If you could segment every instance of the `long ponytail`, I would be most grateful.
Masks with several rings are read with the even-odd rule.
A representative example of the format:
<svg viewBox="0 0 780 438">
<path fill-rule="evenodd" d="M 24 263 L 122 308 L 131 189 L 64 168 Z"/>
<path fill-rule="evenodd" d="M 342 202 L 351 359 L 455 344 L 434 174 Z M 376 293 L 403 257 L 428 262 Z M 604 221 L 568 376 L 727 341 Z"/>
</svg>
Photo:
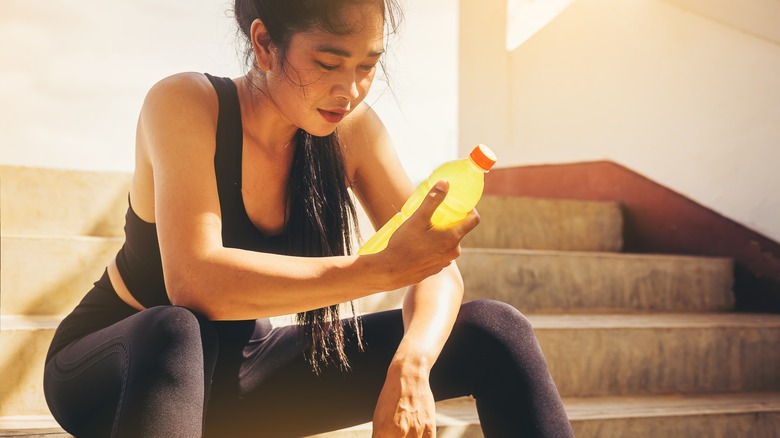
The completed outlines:
<svg viewBox="0 0 780 438">
<path fill-rule="evenodd" d="M 289 254 L 314 257 L 343 255 L 351 253 L 351 235 L 358 232 L 355 206 L 347 189 L 347 176 L 337 131 L 325 137 L 317 137 L 300 129 L 295 136 L 295 151 L 287 188 L 289 210 L 286 215 L 289 239 Z M 239 29 L 245 40 L 245 60 L 258 74 L 262 74 L 254 61 L 250 31 L 254 19 L 263 21 L 272 42 L 279 51 L 281 59 L 284 63 L 286 50 L 295 33 L 317 28 L 336 34 L 349 34 L 352 30 L 341 20 L 340 13 L 346 5 L 375 4 L 383 12 L 388 35 L 396 32 L 402 14 L 397 0 L 235 0 L 234 13 Z M 319 373 L 323 365 L 335 364 L 344 369 L 350 369 L 345 347 L 348 342 L 338 305 L 298 313 L 297 319 L 306 340 L 305 354 L 315 373 Z M 362 331 L 359 316 L 355 313 L 354 303 L 351 303 L 353 316 L 351 323 L 355 333 L 354 340 L 359 350 L 363 350 Z"/>
<path fill-rule="evenodd" d="M 337 132 L 325 137 L 316 137 L 300 129 L 295 136 L 296 148 L 287 188 L 290 205 L 288 224 L 291 254 L 305 256 L 332 256 L 350 254 L 352 231 L 358 233 L 356 209 L 346 185 L 346 174 Z M 322 364 L 336 364 L 345 369 L 350 368 L 345 351 L 346 340 L 344 328 L 340 321 L 340 305 L 326 307 L 297 314 L 297 320 L 303 329 L 307 345 L 305 352 L 314 372 L 319 373 Z M 359 317 L 355 311 L 354 303 L 350 302 L 352 309 L 352 324 L 358 349 L 363 351 L 362 328 Z"/>
</svg>

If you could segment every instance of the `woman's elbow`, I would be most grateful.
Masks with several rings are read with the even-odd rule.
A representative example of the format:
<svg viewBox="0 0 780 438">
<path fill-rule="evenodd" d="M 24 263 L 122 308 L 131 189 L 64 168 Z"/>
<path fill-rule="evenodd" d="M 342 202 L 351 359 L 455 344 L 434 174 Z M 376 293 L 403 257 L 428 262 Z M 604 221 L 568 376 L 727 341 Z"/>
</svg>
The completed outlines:
<svg viewBox="0 0 780 438">
<path fill-rule="evenodd" d="M 185 307 L 205 315 L 201 289 L 203 289 L 203 281 L 198 279 L 197 269 L 187 269 L 180 266 L 165 270 L 164 276 L 166 289 L 169 300 L 172 305 Z"/>
</svg>

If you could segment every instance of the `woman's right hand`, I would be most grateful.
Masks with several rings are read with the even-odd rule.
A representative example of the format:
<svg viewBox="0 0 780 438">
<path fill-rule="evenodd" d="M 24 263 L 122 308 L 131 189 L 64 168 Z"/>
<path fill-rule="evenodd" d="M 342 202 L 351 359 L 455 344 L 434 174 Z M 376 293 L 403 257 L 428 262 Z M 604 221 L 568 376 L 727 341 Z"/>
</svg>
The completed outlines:
<svg viewBox="0 0 780 438">
<path fill-rule="evenodd" d="M 440 180 L 432 188 L 416 211 L 396 231 L 390 239 L 387 246 L 380 254 L 385 258 L 391 281 L 400 282 L 392 288 L 402 287 L 418 283 L 424 279 L 441 271 L 461 254 L 460 241 L 469 232 L 478 225 L 480 218 L 476 210 L 472 210 L 464 219 L 444 227 L 437 227 L 432 224 L 431 219 L 434 212 L 447 195 L 449 185 L 446 180 Z"/>
</svg>

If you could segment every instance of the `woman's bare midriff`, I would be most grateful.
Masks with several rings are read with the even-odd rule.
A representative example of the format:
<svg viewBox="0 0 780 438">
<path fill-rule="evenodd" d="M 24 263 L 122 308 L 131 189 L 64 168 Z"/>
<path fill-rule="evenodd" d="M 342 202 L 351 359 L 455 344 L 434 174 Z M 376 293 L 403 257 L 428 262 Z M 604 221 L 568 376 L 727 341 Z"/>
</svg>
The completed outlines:
<svg viewBox="0 0 780 438">
<path fill-rule="evenodd" d="M 115 259 L 112 259 L 107 268 L 108 275 L 111 283 L 120 299 L 133 308 L 140 311 L 146 308 L 136 300 L 129 291 L 124 282 L 117 268 Z"/>
</svg>

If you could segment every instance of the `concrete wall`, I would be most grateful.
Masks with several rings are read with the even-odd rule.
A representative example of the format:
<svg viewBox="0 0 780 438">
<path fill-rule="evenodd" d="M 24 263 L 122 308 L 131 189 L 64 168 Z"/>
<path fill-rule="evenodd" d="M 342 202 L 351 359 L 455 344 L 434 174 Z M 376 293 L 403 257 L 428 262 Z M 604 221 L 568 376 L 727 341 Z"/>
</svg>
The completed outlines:
<svg viewBox="0 0 780 438">
<path fill-rule="evenodd" d="M 243 72 L 229 1 L 183 0 L 105 2 L 97 0 L 66 1 L 62 0 L 1 0 L 0 5 L 0 117 L 0 164 L 95 170 L 132 170 L 135 126 L 138 112 L 147 90 L 162 77 L 181 71 L 204 71 L 223 76 L 238 76 Z M 457 85 L 457 3 L 446 0 L 418 0 L 409 3 L 402 35 L 391 42 L 388 64 L 391 75 L 392 94 L 383 83 L 377 83 L 368 99 L 384 119 L 399 149 L 399 153 L 413 179 L 422 179 L 437 163 L 455 157 Z"/>
<path fill-rule="evenodd" d="M 613 159 L 775 240 L 780 240 L 780 175 L 775 169 L 780 161 L 780 45 L 767 36 L 761 14 L 753 14 L 757 32 L 750 32 L 751 13 L 740 17 L 739 26 L 709 18 L 692 7 L 697 2 L 684 2 L 687 9 L 660 0 L 576 0 L 549 24 L 516 49 L 486 60 L 481 54 L 492 52 L 503 25 L 499 16 L 478 25 L 467 18 L 485 9 L 506 7 L 506 0 L 462 0 L 460 42 L 469 42 L 461 50 L 461 73 L 460 148 L 462 153 L 489 128 L 501 166 Z M 762 0 L 740 3 L 740 8 L 760 7 L 779 8 Z M 475 64 L 489 65 L 488 74 L 476 75 Z M 479 112 L 471 110 L 485 104 Z"/>
<path fill-rule="evenodd" d="M 766 12 L 740 14 L 738 20 L 726 9 L 702 11 L 714 3 L 689 0 L 577 0 L 512 53 L 504 49 L 514 29 L 506 24 L 507 0 L 405 0 L 407 17 L 400 37 L 392 41 L 388 58 L 393 92 L 378 81 L 369 98 L 390 130 L 411 179 L 421 180 L 436 164 L 465 153 L 474 143 L 484 142 L 498 151 L 501 166 L 608 159 L 620 162 L 776 240 L 780 240 L 780 178 L 773 168 L 780 158 L 780 46 L 773 39 Z M 2 0 L 0 8 L 0 110 L 0 164 L 103 170 L 132 170 L 135 121 L 145 93 L 152 84 L 168 74 L 190 70 L 232 76 L 242 73 L 228 1 L 138 0 L 131 2 Z M 777 2 L 749 0 L 740 11 L 760 4 L 771 10 Z M 524 0 L 508 0 L 515 7 Z"/>
</svg>

